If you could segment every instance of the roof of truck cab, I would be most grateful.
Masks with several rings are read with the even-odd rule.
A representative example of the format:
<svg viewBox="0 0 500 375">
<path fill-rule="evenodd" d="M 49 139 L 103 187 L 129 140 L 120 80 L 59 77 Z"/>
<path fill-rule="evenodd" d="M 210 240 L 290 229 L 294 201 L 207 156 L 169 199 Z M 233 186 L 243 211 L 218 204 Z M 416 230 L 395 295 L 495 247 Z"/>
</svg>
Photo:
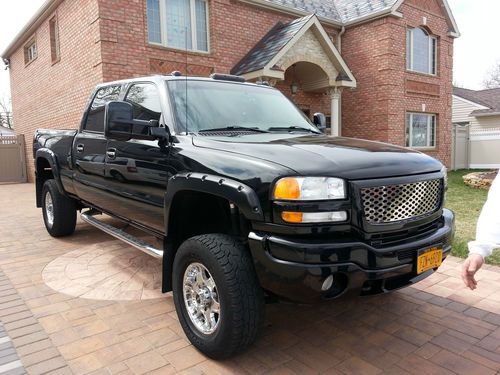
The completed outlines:
<svg viewBox="0 0 500 375">
<path fill-rule="evenodd" d="M 271 89 L 275 89 L 272 87 L 267 85 L 248 82 L 242 82 L 220 79 L 216 79 L 208 77 L 193 76 L 189 76 L 159 75 L 152 75 L 150 76 L 136 77 L 128 79 L 119 80 L 101 83 L 95 86 L 98 88 L 105 87 L 113 85 L 122 85 L 130 83 L 145 82 L 153 82 L 159 84 L 163 82 L 170 81 L 179 81 L 184 80 L 193 81 L 220 82 L 232 84 L 237 84 L 244 85 L 253 86 Z"/>
</svg>

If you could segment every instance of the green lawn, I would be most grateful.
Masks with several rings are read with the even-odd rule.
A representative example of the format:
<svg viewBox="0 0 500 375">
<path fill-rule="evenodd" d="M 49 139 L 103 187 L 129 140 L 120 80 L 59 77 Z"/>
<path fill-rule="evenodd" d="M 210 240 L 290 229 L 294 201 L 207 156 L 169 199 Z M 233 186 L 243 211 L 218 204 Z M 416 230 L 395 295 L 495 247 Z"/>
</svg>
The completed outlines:
<svg viewBox="0 0 500 375">
<path fill-rule="evenodd" d="M 474 239 L 475 233 L 476 223 L 484 203 L 487 197 L 487 191 L 473 188 L 467 186 L 463 183 L 462 176 L 474 171 L 466 170 L 453 171 L 448 173 L 449 185 L 445 206 L 455 212 L 456 218 L 456 236 L 453 245 L 452 254 L 463 258 L 467 256 L 467 242 Z M 496 250 L 492 256 L 486 259 L 487 263 L 500 265 L 500 251 Z"/>
</svg>

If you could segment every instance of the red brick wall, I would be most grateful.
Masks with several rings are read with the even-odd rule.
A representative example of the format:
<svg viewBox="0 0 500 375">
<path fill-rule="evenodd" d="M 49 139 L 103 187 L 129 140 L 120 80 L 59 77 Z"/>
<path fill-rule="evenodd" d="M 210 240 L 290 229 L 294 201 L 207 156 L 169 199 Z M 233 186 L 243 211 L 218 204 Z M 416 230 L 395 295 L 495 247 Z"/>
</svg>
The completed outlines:
<svg viewBox="0 0 500 375">
<path fill-rule="evenodd" d="M 279 21 L 288 22 L 296 18 L 239 2 L 224 0 L 209 0 L 210 53 L 185 52 L 170 48 L 160 47 L 149 44 L 147 40 L 147 24 L 146 1 L 128 2 L 113 0 L 99 0 L 101 20 L 101 39 L 104 80 L 108 81 L 152 74 L 168 74 L 175 70 L 186 73 L 186 64 L 189 75 L 207 76 L 213 72 L 228 73 L 265 34 Z M 277 86 L 302 109 L 309 109 L 311 114 L 320 111 L 330 114 L 329 98 L 324 95 L 300 92 L 292 97 L 290 90 L 290 82 L 286 81 Z M 330 35 L 336 35 L 336 29 L 326 28 Z"/>
<path fill-rule="evenodd" d="M 25 67 L 23 48 L 18 49 L 11 57 L 10 71 L 13 112 L 16 133 L 24 134 L 26 142 L 26 156 L 29 180 L 33 182 L 34 172 L 32 154 L 32 139 L 34 130 L 38 128 L 76 128 L 79 124 L 84 106 L 94 86 L 102 80 L 101 66 L 98 61 L 98 50 L 95 43 L 99 35 L 97 25 L 98 12 L 96 3 L 92 0 L 64 1 L 54 14 L 58 16 L 60 40 L 60 61 L 52 65 L 49 32 L 49 16 L 36 31 L 38 57 Z"/>
<path fill-rule="evenodd" d="M 25 68 L 22 48 L 11 57 L 11 75 L 14 118 L 18 133 L 25 134 L 27 142 L 27 156 L 30 178 L 33 171 L 31 156 L 31 138 L 35 128 L 74 128 L 78 126 L 83 108 L 96 83 L 177 70 L 186 71 L 186 52 L 149 45 L 147 39 L 146 0 L 94 0 L 72 1 L 66 0 L 57 8 L 61 46 L 61 60 L 52 66 L 50 54 L 48 17 L 36 33 L 39 52 L 39 57 Z M 408 0 L 400 9 L 405 16 L 401 19 L 388 17 L 348 29 L 343 38 L 342 53 L 358 81 L 358 88 L 343 92 L 343 135 L 379 140 L 404 145 L 405 111 L 420 111 L 423 103 L 427 105 L 427 111 L 438 114 L 438 146 L 435 152 L 428 152 L 448 164 L 450 151 L 452 47 L 453 40 L 446 35 L 447 27 L 443 16 L 435 13 L 432 0 L 422 3 L 415 0 Z M 210 53 L 187 53 L 188 70 L 190 74 L 205 76 L 214 71 L 226 73 L 280 20 L 287 22 L 294 18 L 272 11 L 229 0 L 209 0 Z M 429 28 L 439 37 L 439 77 L 430 77 L 405 72 L 405 42 L 407 25 L 418 26 L 422 21 L 422 15 L 427 15 Z M 302 108 L 309 109 L 310 113 L 320 111 L 330 114 L 330 101 L 326 95 L 300 92 L 291 98 Z M 439 91 L 439 97 L 425 95 L 426 83 L 433 84 L 433 92 Z M 290 96 L 289 81 L 277 85 L 286 95 Z M 409 84 L 416 93 L 407 93 L 405 87 L 407 80 L 418 81 Z M 429 9 L 419 9 L 412 3 L 425 4 L 430 3 Z M 335 34 L 335 29 L 326 29 L 331 35 Z"/>
<path fill-rule="evenodd" d="M 57 8 L 61 46 L 61 61 L 51 65 L 48 17 L 36 32 L 39 57 L 28 66 L 24 67 L 23 48 L 19 49 L 11 58 L 11 76 L 14 118 L 18 134 L 25 134 L 27 145 L 28 175 L 33 179 L 33 161 L 31 157 L 31 137 L 36 128 L 78 128 L 83 109 L 94 86 L 98 83 L 153 74 L 164 74 L 176 70 L 186 72 L 186 53 L 182 51 L 149 45 L 147 39 L 146 0 L 95 0 L 73 1 L 66 0 Z M 280 20 L 286 22 L 295 18 L 238 2 L 223 0 L 209 0 L 210 53 L 187 53 L 188 70 L 190 74 L 206 76 L 215 71 L 226 73 Z M 313 113 L 317 111 L 329 112 L 329 104 L 323 95 L 300 93 L 292 98 L 303 108 L 307 108 Z M 284 90 L 288 92 L 289 84 L 283 84 Z M 329 29 L 330 34 L 335 34 L 335 29 Z"/>
<path fill-rule="evenodd" d="M 448 36 L 448 25 L 435 0 L 418 1 L 408 0 L 400 8 L 403 18 L 388 17 L 347 29 L 342 41 L 342 55 L 357 79 L 358 87 L 353 90 L 345 90 L 342 99 L 342 135 L 358 137 L 405 145 L 405 112 L 422 112 L 422 103 L 426 108 L 425 112 L 437 114 L 437 145 L 435 150 L 424 152 L 439 159 L 449 166 L 451 154 L 451 107 L 452 97 L 453 39 Z M 423 16 L 427 17 L 427 27 L 438 39 L 438 73 L 435 77 L 406 71 L 406 28 L 422 26 Z"/>
</svg>

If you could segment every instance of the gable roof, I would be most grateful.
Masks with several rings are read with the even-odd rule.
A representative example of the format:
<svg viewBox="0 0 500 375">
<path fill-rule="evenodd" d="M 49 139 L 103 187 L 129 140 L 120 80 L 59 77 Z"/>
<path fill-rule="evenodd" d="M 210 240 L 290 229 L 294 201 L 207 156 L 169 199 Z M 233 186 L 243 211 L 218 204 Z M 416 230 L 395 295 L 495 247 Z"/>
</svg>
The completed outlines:
<svg viewBox="0 0 500 375">
<path fill-rule="evenodd" d="M 453 95 L 455 95 L 462 98 L 481 105 L 487 107 L 487 109 L 482 109 L 474 111 L 471 114 L 475 116 L 482 116 L 495 115 L 500 114 L 500 88 L 489 89 L 483 90 L 472 90 L 461 88 L 453 87 Z"/>
<path fill-rule="evenodd" d="M 287 24 L 279 22 L 244 56 L 242 60 L 235 65 L 231 71 L 231 74 L 239 75 L 259 70 L 265 67 L 280 50 L 286 46 L 290 41 L 307 23 L 314 15 L 314 14 L 295 20 Z"/>
<path fill-rule="evenodd" d="M 338 76 L 333 78 L 339 86 L 356 87 L 356 80 L 340 54 L 329 38 L 315 13 L 310 15 L 284 24 L 280 22 L 257 43 L 242 60 L 235 65 L 230 74 L 241 75 L 271 76 L 275 78 L 284 78 L 284 72 L 281 67 L 277 66 L 281 57 L 283 57 L 292 46 L 299 41 L 304 34 L 309 30 L 313 30 L 317 38 L 321 42 L 330 62 L 334 66 Z"/>
</svg>

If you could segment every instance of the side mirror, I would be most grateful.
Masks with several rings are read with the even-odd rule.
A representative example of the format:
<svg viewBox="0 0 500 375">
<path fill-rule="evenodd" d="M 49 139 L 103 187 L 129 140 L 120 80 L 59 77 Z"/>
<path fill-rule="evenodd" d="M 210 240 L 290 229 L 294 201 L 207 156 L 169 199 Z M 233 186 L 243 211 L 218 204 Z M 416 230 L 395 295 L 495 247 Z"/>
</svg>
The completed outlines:
<svg viewBox="0 0 500 375">
<path fill-rule="evenodd" d="M 323 113 L 317 112 L 319 113 L 315 113 L 313 117 L 313 122 L 319 130 L 324 131 L 326 128 L 326 117 Z"/>
<path fill-rule="evenodd" d="M 105 127 L 105 136 L 109 138 L 114 138 L 120 140 L 127 140 L 132 138 L 132 132 L 134 120 L 133 119 L 133 107 L 131 103 L 119 101 L 112 101 L 106 104 L 105 109 L 104 121 Z"/>
<path fill-rule="evenodd" d="M 131 103 L 119 101 L 113 101 L 106 104 L 104 117 L 105 129 L 105 137 L 123 141 L 131 139 L 141 139 L 145 140 L 164 139 L 169 139 L 169 134 L 168 129 L 159 127 L 159 120 L 153 120 L 148 121 L 142 120 L 134 120 L 133 107 Z"/>
</svg>

